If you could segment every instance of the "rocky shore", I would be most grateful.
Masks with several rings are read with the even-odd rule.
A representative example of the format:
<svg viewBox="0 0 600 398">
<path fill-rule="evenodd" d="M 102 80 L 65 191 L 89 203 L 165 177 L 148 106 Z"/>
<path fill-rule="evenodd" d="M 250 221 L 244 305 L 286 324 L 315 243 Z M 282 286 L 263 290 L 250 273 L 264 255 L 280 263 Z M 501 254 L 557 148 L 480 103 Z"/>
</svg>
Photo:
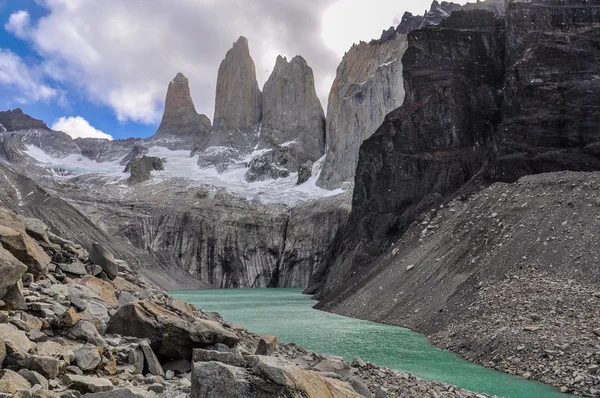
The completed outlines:
<svg viewBox="0 0 600 398">
<path fill-rule="evenodd" d="M 259 336 L 225 321 L 217 314 L 202 311 L 150 285 L 124 262 L 117 259 L 101 245 L 95 244 L 88 249 L 51 233 L 42 221 L 31 218 L 25 218 L 0 208 L 0 296 L 0 397 L 72 398 L 79 397 L 317 397 L 486 397 L 450 385 L 426 381 L 355 359 L 351 364 L 339 358 L 312 353 L 294 344 L 279 344 L 274 336 Z"/>
</svg>

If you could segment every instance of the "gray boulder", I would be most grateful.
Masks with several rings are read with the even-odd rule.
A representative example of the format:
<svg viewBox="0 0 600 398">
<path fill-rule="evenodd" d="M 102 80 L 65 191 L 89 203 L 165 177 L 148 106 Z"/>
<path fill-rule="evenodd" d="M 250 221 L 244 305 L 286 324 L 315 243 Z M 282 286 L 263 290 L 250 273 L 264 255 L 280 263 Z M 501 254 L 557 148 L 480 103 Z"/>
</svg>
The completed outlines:
<svg viewBox="0 0 600 398">
<path fill-rule="evenodd" d="M 151 347 L 158 356 L 175 359 L 180 358 L 191 360 L 193 348 L 201 348 L 212 344 L 223 343 L 231 347 L 240 339 L 236 335 L 225 329 L 217 322 L 194 318 L 182 317 L 148 300 L 144 300 L 124 305 L 111 317 L 108 326 L 107 333 L 123 335 L 149 339 Z"/>
<path fill-rule="evenodd" d="M 8 292 L 23 276 L 27 272 L 28 268 L 27 266 L 17 259 L 9 252 L 0 246 L 0 299 L 2 299 Z"/>
<path fill-rule="evenodd" d="M 149 157 L 144 155 L 140 158 L 136 158 L 131 160 L 127 165 L 124 172 L 130 172 L 131 174 L 128 180 L 129 184 L 137 184 L 151 179 L 151 172 L 164 170 L 164 166 L 161 159 L 157 157 Z"/>
<path fill-rule="evenodd" d="M 298 172 L 297 185 L 301 185 L 308 181 L 312 175 L 313 163 L 314 162 L 308 161 L 307 162 L 303 164 L 298 167 Z"/>
<path fill-rule="evenodd" d="M 89 258 L 92 263 L 99 265 L 111 280 L 114 280 L 118 275 L 119 270 L 119 266 L 114 257 L 114 255 L 104 248 L 101 244 L 97 243 L 93 243 L 89 251 Z"/>
</svg>

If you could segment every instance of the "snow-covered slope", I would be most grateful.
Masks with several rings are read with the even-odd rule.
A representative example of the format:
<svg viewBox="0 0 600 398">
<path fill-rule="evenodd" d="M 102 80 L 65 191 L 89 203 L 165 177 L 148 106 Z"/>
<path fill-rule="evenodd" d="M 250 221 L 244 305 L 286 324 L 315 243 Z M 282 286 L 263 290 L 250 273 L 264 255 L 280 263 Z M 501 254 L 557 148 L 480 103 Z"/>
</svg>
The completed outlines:
<svg viewBox="0 0 600 398">
<path fill-rule="evenodd" d="M 153 179 L 144 184 L 150 185 L 165 182 L 171 179 L 188 180 L 190 184 L 206 185 L 225 189 L 231 193 L 245 198 L 252 201 L 259 201 L 266 204 L 279 204 L 294 205 L 301 202 L 339 194 L 342 190 L 331 191 L 322 189 L 315 185 L 324 159 L 317 161 L 313 168 L 313 176 L 304 184 L 296 186 L 297 173 L 291 173 L 289 177 L 272 180 L 249 183 L 243 178 L 248 168 L 243 167 L 231 168 L 220 173 L 213 167 L 207 168 L 198 167 L 198 156 L 190 157 L 187 150 L 172 150 L 159 146 L 152 146 L 146 156 L 160 157 L 163 161 L 165 169 L 159 172 L 153 172 Z M 26 154 L 37 160 L 41 166 L 54 170 L 57 179 L 67 179 L 76 176 L 99 174 L 103 176 L 108 183 L 117 185 L 123 190 L 134 189 L 125 184 L 119 184 L 129 177 L 129 173 L 123 173 L 124 167 L 119 164 L 121 160 L 98 162 L 79 154 L 73 154 L 60 158 L 52 155 L 33 145 L 28 145 Z"/>
</svg>

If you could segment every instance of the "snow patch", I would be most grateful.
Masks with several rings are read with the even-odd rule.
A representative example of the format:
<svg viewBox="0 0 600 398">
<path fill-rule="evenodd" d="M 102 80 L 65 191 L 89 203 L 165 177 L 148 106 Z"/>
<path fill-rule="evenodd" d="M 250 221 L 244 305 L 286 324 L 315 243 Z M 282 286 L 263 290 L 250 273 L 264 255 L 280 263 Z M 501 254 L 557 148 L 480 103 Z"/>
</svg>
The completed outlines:
<svg viewBox="0 0 600 398">
<path fill-rule="evenodd" d="M 394 63 L 399 59 L 397 58 L 391 61 L 387 62 L 386 62 L 380 65 L 379 68 L 386 67 Z"/>
</svg>

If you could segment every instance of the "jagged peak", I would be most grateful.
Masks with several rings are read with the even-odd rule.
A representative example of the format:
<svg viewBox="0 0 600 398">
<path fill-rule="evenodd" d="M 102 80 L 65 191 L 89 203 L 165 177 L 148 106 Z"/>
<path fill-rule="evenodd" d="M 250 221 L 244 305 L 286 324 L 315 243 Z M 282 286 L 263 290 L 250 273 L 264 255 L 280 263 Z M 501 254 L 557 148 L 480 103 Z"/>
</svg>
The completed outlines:
<svg viewBox="0 0 600 398">
<path fill-rule="evenodd" d="M 174 79 L 172 81 L 173 84 L 188 84 L 189 82 L 186 76 L 184 75 L 180 72 L 178 72 Z"/>
<path fill-rule="evenodd" d="M 243 36 L 240 36 L 237 41 L 233 43 L 233 45 L 232 50 L 237 52 L 238 51 L 246 53 L 249 55 L 249 43 L 247 38 Z"/>
</svg>

